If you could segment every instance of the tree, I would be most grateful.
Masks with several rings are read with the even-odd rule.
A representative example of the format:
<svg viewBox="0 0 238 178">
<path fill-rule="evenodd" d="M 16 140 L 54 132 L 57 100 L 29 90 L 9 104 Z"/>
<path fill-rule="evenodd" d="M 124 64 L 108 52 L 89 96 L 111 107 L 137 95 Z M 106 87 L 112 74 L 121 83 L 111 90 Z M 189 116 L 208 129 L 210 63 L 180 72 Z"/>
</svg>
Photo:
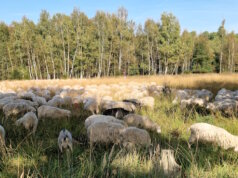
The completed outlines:
<svg viewBox="0 0 238 178">
<path fill-rule="evenodd" d="M 168 13 L 163 13 L 161 17 L 161 26 L 160 31 L 161 35 L 160 42 L 161 43 L 160 52 L 163 60 L 164 68 L 164 74 L 167 74 L 169 71 L 169 65 L 172 67 L 177 67 L 178 56 L 180 47 L 179 46 L 180 30 L 180 26 L 178 21 L 175 16 L 174 17 L 171 13 L 167 14 Z"/>
<path fill-rule="evenodd" d="M 195 73 L 202 73 L 213 72 L 213 68 L 212 64 L 213 60 L 213 53 L 210 47 L 209 46 L 208 38 L 204 35 L 200 35 L 198 38 L 197 42 L 195 44 L 194 52 L 193 56 L 192 65 L 192 71 Z"/>
<path fill-rule="evenodd" d="M 223 52 L 224 44 L 226 32 L 224 25 L 225 25 L 225 20 L 223 20 L 221 25 L 218 30 L 218 34 L 220 41 L 220 49 L 219 64 L 220 64 L 219 73 L 223 72 L 222 71 L 223 54 Z"/>
</svg>

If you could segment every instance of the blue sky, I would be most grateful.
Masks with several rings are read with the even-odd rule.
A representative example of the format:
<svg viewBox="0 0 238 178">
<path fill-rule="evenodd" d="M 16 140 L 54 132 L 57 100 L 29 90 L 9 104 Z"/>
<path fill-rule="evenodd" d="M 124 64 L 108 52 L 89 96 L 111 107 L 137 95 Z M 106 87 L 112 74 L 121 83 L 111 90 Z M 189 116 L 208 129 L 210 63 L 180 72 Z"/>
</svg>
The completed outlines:
<svg viewBox="0 0 238 178">
<path fill-rule="evenodd" d="M 74 7 L 78 8 L 90 17 L 94 16 L 97 10 L 102 10 L 108 12 L 116 12 L 119 7 L 124 6 L 128 11 L 129 19 L 133 20 L 137 23 L 144 23 L 145 20 L 149 18 L 159 21 L 161 13 L 165 12 L 172 12 L 179 20 L 182 29 L 186 29 L 190 31 L 195 30 L 198 32 L 207 31 L 216 31 L 224 18 L 226 21 L 225 28 L 229 31 L 233 31 L 238 32 L 238 0 L 0 0 L 0 21 L 3 21 L 9 24 L 13 21 L 20 21 L 23 15 L 36 22 L 38 21 L 41 10 L 47 10 L 51 15 L 58 12 L 67 14 L 71 13 Z"/>
</svg>

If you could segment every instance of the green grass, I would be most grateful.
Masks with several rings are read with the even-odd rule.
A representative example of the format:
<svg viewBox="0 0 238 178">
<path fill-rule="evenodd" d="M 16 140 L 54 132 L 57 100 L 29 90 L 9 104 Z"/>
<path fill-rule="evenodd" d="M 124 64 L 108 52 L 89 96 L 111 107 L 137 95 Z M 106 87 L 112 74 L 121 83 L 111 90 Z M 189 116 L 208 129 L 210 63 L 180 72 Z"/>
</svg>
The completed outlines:
<svg viewBox="0 0 238 178">
<path fill-rule="evenodd" d="M 158 165 L 159 159 L 157 153 L 153 151 L 159 143 L 162 149 L 174 149 L 176 161 L 182 166 L 181 177 L 238 177 L 238 154 L 230 150 L 226 151 L 213 145 L 206 145 L 199 143 L 198 146 L 194 145 L 189 150 L 187 141 L 189 137 L 187 129 L 191 124 L 198 122 L 207 122 L 225 128 L 230 132 L 238 135 L 238 121 L 236 117 L 226 118 L 218 113 L 212 115 L 200 110 L 199 112 L 194 108 L 182 111 L 179 106 L 173 106 L 170 97 L 162 97 L 156 99 L 156 105 L 154 110 L 143 109 L 137 113 L 149 116 L 152 120 L 156 122 L 161 126 L 162 134 L 150 133 L 154 147 L 150 148 L 133 150 L 129 151 L 117 146 L 108 146 L 98 145 L 90 148 L 86 138 L 86 131 L 84 127 L 84 121 L 90 114 L 80 109 L 74 110 L 74 117 L 68 120 L 53 120 L 49 119 L 40 121 L 36 135 L 34 137 L 21 128 L 17 128 L 13 125 L 14 119 L 5 120 L 1 118 L 1 122 L 5 127 L 7 133 L 6 148 L 1 148 L 0 155 L 0 177 L 19 177 L 24 173 L 25 177 L 58 177 L 148 177 L 163 177 Z M 74 144 L 74 150 L 68 163 L 65 154 L 61 155 L 58 150 L 57 139 L 59 132 L 63 127 L 71 131 L 74 138 L 79 141 L 79 144 Z"/>
</svg>

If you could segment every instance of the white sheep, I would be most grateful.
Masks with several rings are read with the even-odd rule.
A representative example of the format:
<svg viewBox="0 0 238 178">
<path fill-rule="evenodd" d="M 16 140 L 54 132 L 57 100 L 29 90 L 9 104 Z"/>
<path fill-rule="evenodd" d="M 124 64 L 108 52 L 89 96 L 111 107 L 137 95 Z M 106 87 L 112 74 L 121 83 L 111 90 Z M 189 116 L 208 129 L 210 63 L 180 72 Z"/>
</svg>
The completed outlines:
<svg viewBox="0 0 238 178">
<path fill-rule="evenodd" d="M 32 128 L 33 130 L 33 134 L 35 134 L 38 124 L 38 119 L 35 113 L 31 112 L 26 113 L 23 117 L 22 117 L 15 122 L 17 126 L 23 125 L 26 128 L 24 129 L 30 130 Z"/>
<path fill-rule="evenodd" d="M 5 145 L 5 128 L 4 130 L 3 126 L 0 125 L 0 143 L 3 145 Z"/>
<path fill-rule="evenodd" d="M 135 114 L 129 114 L 125 116 L 124 117 L 123 119 L 125 123 L 127 123 L 128 126 L 132 126 L 145 129 L 148 130 L 154 131 L 158 133 L 161 133 L 161 129 L 160 126 L 148 118 L 144 116 L 142 116 Z"/>
<path fill-rule="evenodd" d="M 57 107 L 61 107 L 59 108 L 66 107 L 72 107 L 72 101 L 71 97 L 67 96 L 66 95 L 63 99 L 61 96 L 57 95 L 55 95 L 52 99 L 47 102 L 47 105 Z"/>
<path fill-rule="evenodd" d="M 73 143 L 72 134 L 66 129 L 64 129 L 60 131 L 58 138 L 58 145 L 61 152 L 63 152 L 63 150 L 70 149 L 72 152 L 73 150 Z"/>
<path fill-rule="evenodd" d="M 149 146 L 151 143 L 151 139 L 149 134 L 146 130 L 137 128 L 135 127 L 127 127 L 129 128 L 125 128 L 121 133 L 120 131 L 120 142 L 123 146 L 127 147 L 131 147 L 136 145 L 139 146 Z"/>
<path fill-rule="evenodd" d="M 7 119 L 10 116 L 17 116 L 19 114 L 25 114 L 27 112 L 36 112 L 36 109 L 33 107 L 24 102 L 13 102 L 6 104 L 3 108 L 3 112 Z"/>
<path fill-rule="evenodd" d="M 191 134 L 189 140 L 189 144 L 200 141 L 206 143 L 212 143 L 217 145 L 225 149 L 226 150 L 230 148 L 234 149 L 235 152 L 238 152 L 238 136 L 234 136 L 224 129 L 216 126 L 205 123 L 195 123 L 197 124 L 193 124 L 189 129 L 191 132 Z"/>
<path fill-rule="evenodd" d="M 117 119 L 116 118 L 112 116 L 100 115 L 92 115 L 88 117 L 85 121 L 85 127 L 86 129 L 91 125 L 97 122 L 110 122 L 117 123 L 127 126 L 124 121 Z"/>
<path fill-rule="evenodd" d="M 44 105 L 47 103 L 45 98 L 43 97 L 38 96 L 34 96 L 32 99 L 33 102 L 37 102 L 39 106 Z"/>
<path fill-rule="evenodd" d="M 64 109 L 62 109 L 55 107 L 44 105 L 43 105 L 38 108 L 38 119 L 47 118 L 57 119 L 66 118 L 70 118 L 71 116 L 71 111 Z"/>
<path fill-rule="evenodd" d="M 151 109 L 153 109 L 155 104 L 155 99 L 153 97 L 149 96 L 141 98 L 139 100 L 142 106 L 147 107 Z"/>
<path fill-rule="evenodd" d="M 89 111 L 93 113 L 91 114 L 98 114 L 99 112 L 99 102 L 97 98 L 89 97 L 87 98 L 85 98 L 83 102 L 84 106 L 84 109 Z"/>
<path fill-rule="evenodd" d="M 118 144 L 120 141 L 120 134 L 125 128 L 125 126 L 119 123 L 109 122 L 96 122 L 92 124 L 87 128 L 87 134 L 91 144 L 96 143 L 103 143 L 108 144 L 113 143 Z"/>
</svg>

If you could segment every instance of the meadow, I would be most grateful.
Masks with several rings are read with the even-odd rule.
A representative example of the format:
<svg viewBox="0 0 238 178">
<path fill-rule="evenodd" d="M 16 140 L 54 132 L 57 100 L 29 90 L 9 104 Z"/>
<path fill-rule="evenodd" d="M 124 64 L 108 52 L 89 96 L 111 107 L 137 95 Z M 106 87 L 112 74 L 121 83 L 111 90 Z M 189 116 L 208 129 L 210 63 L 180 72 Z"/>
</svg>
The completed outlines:
<svg viewBox="0 0 238 178">
<path fill-rule="evenodd" d="M 157 95 L 154 109 L 142 109 L 137 111 L 139 114 L 148 116 L 152 120 L 161 126 L 162 134 L 150 133 L 153 145 L 151 148 L 143 149 L 135 149 L 129 151 L 121 147 L 113 145 L 106 146 L 100 145 L 96 145 L 92 147 L 88 144 L 86 130 L 84 127 L 84 120 L 92 114 L 87 112 L 80 106 L 76 109 L 70 108 L 74 113 L 78 113 L 77 117 L 74 117 L 67 120 L 49 120 L 40 122 L 35 136 L 20 128 L 12 128 L 13 123 L 9 122 L 5 127 L 7 135 L 6 147 L 1 147 L 0 156 L 0 177 L 60 177 L 164 177 L 158 165 L 159 157 L 156 148 L 159 143 L 161 149 L 170 149 L 174 150 L 177 163 L 182 166 L 181 177 L 238 177 L 238 154 L 230 150 L 224 150 L 214 145 L 204 144 L 200 143 L 189 148 L 188 143 L 189 134 L 188 129 L 191 124 L 198 122 L 206 122 L 224 128 L 233 134 L 238 135 L 238 121 L 236 115 L 228 118 L 219 113 L 208 113 L 204 111 L 193 108 L 182 110 L 179 105 L 172 105 L 173 95 Z M 238 74 L 206 74 L 204 75 L 155 76 L 147 76 L 108 78 L 58 80 L 20 81 L 4 81 L 0 82 L 0 90 L 7 89 L 17 90 L 20 87 L 25 89 L 31 87 L 39 87 L 54 86 L 61 87 L 76 84 L 81 86 L 92 85 L 135 82 L 153 82 L 160 85 L 166 85 L 172 88 L 208 89 L 215 94 L 219 89 L 224 88 L 232 90 L 238 90 Z M 65 154 L 61 155 L 58 149 L 57 141 L 58 133 L 62 128 L 66 128 L 71 131 L 73 136 L 78 141 L 74 145 L 74 150 L 68 161 Z M 1 113 L 1 123 L 4 122 L 4 117 Z"/>
</svg>

